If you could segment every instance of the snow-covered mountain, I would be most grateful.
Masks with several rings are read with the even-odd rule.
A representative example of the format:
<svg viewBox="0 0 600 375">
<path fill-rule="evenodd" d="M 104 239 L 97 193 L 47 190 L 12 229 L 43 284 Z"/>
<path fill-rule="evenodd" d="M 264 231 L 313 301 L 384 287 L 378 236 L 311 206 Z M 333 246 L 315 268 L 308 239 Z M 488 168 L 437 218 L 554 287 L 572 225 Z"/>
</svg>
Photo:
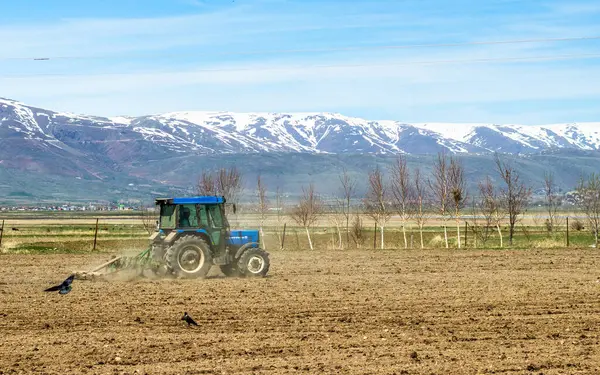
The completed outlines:
<svg viewBox="0 0 600 375">
<path fill-rule="evenodd" d="M 64 201 L 75 199 L 165 196 L 174 196 L 194 191 L 199 171 L 235 165 L 242 169 L 248 182 L 260 174 L 268 186 L 280 186 L 284 191 L 295 192 L 307 181 L 319 181 L 320 192 L 333 193 L 339 188 L 332 177 L 343 166 L 357 175 L 366 175 L 373 161 L 384 164 L 394 161 L 394 154 L 405 153 L 412 166 L 427 166 L 439 151 L 462 154 L 465 164 L 469 166 L 468 178 L 473 184 L 494 168 L 492 150 L 524 156 L 515 158 L 519 173 L 533 186 L 539 186 L 544 171 L 552 171 L 563 188 L 570 188 L 580 176 L 597 171 L 600 143 L 600 123 L 566 124 L 539 126 L 431 123 L 425 124 L 408 124 L 395 121 L 372 121 L 330 113 L 258 113 L 180 112 L 134 117 L 100 117 L 57 112 L 30 106 L 8 99 L 0 99 L 0 202 L 10 200 L 29 202 L 33 199 Z M 376 159 L 363 157 L 364 153 L 379 154 Z"/>
<path fill-rule="evenodd" d="M 392 153 L 425 154 L 446 151 L 453 153 L 486 153 L 495 151 L 511 153 L 533 153 L 551 149 L 600 150 L 600 123 L 559 124 L 538 126 L 440 123 L 410 124 L 394 121 L 372 121 L 344 116 L 336 113 L 240 113 L 218 112 L 178 112 L 136 117 L 120 117 L 112 118 L 59 113 L 33 107 L 12 100 L 0 98 L 0 138 L 4 151 L 0 150 L 0 161 L 8 160 L 7 150 L 15 151 L 15 145 L 26 145 L 26 149 L 68 155 L 108 156 L 115 163 L 140 161 L 173 154 L 198 154 L 284 152 L 323 153 Z M 16 154 L 22 156 L 27 152 L 21 149 Z"/>
</svg>

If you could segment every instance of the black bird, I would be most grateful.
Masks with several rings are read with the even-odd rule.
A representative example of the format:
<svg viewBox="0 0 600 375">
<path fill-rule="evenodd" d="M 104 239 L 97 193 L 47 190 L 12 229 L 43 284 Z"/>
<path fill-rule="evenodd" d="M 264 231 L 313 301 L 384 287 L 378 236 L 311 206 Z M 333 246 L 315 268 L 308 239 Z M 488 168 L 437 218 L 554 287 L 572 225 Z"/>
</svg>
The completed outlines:
<svg viewBox="0 0 600 375">
<path fill-rule="evenodd" d="M 181 320 L 183 320 L 187 322 L 188 326 L 193 325 L 198 326 L 198 324 L 189 316 L 187 312 L 184 312 L 184 314 Z"/>
<path fill-rule="evenodd" d="M 59 294 L 66 294 L 70 292 L 72 288 L 72 286 L 71 285 L 74 279 L 75 275 L 73 274 L 72 274 L 60 284 L 46 289 L 44 291 L 48 292 L 53 291 L 59 291 Z"/>
</svg>

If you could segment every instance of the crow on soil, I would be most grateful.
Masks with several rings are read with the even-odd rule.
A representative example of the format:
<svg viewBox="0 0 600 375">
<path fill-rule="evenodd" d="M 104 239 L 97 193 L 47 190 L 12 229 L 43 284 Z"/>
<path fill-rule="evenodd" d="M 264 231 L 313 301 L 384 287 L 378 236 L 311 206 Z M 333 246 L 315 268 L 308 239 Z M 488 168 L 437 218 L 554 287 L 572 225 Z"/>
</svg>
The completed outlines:
<svg viewBox="0 0 600 375">
<path fill-rule="evenodd" d="M 60 284 L 46 289 L 44 291 L 48 292 L 55 291 L 59 291 L 59 294 L 66 294 L 70 292 L 72 288 L 72 286 L 71 285 L 74 279 L 75 275 L 73 274 L 72 274 Z"/>
<path fill-rule="evenodd" d="M 193 325 L 198 326 L 198 324 L 189 316 L 187 312 L 184 312 L 184 316 L 180 319 L 183 320 L 187 322 L 188 326 Z"/>
</svg>

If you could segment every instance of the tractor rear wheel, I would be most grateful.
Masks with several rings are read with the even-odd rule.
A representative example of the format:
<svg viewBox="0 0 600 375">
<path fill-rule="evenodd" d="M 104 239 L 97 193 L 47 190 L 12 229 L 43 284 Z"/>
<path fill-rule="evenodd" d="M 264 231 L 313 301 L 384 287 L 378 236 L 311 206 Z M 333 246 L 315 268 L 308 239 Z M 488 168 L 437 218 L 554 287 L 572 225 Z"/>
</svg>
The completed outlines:
<svg viewBox="0 0 600 375">
<path fill-rule="evenodd" d="M 208 245 L 201 237 L 189 236 L 184 236 L 177 240 L 167 249 L 166 256 L 166 262 L 171 271 L 177 276 L 185 278 L 204 278 L 209 271 L 212 265 L 212 257 L 210 249 Z"/>
<path fill-rule="evenodd" d="M 230 277 L 236 277 L 240 276 L 240 271 L 237 264 L 235 262 L 230 264 L 222 265 L 221 264 L 220 269 L 225 276 Z"/>
<path fill-rule="evenodd" d="M 242 276 L 249 277 L 262 277 L 266 276 L 270 266 L 270 262 L 268 253 L 263 250 L 259 248 L 251 248 L 242 253 L 237 263 L 237 267 L 239 270 Z"/>
</svg>

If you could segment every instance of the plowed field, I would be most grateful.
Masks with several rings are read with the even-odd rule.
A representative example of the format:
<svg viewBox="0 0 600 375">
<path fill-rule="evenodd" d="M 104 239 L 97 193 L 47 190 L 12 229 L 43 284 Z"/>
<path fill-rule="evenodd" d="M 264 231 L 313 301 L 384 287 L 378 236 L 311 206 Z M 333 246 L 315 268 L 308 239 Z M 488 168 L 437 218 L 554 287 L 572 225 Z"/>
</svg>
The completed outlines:
<svg viewBox="0 0 600 375">
<path fill-rule="evenodd" d="M 71 294 L 43 293 L 43 289 L 62 280 L 73 270 L 86 270 L 108 259 L 108 255 L 0 255 L 0 374 L 24 373 L 79 374 L 147 373 L 152 374 L 572 374 L 600 374 L 600 253 L 594 250 L 464 251 L 442 251 L 342 252 L 273 252 L 270 276 L 264 279 L 226 279 L 215 269 L 207 280 L 156 280 L 74 281 Z M 185 310 L 200 324 L 189 329 L 180 319 Z"/>
</svg>

